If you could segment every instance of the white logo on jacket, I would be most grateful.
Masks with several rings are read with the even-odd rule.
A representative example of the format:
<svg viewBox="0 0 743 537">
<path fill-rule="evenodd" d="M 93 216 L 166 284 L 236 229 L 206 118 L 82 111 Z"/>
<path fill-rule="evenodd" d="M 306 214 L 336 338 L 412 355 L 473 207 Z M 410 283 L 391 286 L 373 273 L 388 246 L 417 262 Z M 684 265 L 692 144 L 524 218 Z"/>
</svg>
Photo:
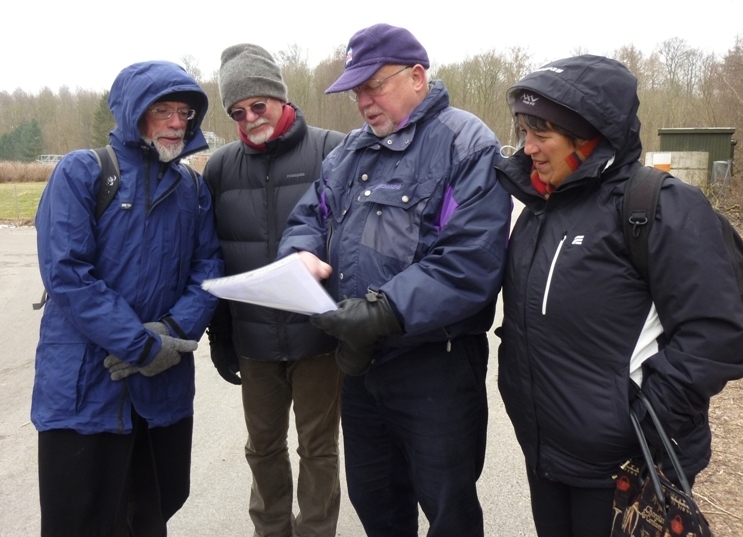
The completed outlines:
<svg viewBox="0 0 743 537">
<path fill-rule="evenodd" d="M 581 245 L 583 241 L 584 237 L 584 235 L 577 235 L 573 240 L 571 244 L 574 245 Z"/>
</svg>

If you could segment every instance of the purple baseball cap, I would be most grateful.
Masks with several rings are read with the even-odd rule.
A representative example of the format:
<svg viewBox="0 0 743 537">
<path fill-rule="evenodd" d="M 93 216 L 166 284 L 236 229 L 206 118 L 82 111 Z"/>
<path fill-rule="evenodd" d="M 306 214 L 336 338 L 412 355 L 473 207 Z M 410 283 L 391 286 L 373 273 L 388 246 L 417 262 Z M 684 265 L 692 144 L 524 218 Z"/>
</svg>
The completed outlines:
<svg viewBox="0 0 743 537">
<path fill-rule="evenodd" d="M 417 39 L 406 29 L 385 24 L 377 24 L 356 32 L 350 40 L 347 48 L 344 72 L 324 93 L 336 93 L 346 91 L 361 85 L 383 66 L 389 64 L 407 66 L 422 65 L 427 70 L 430 66 L 429 59 L 426 51 Z"/>
</svg>

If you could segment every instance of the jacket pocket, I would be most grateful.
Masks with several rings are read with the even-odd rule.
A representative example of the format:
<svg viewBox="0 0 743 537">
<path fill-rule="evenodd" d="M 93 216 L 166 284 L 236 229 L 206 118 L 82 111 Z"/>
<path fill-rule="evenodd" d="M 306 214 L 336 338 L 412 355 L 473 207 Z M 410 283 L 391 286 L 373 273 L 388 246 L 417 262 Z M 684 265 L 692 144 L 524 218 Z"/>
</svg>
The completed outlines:
<svg viewBox="0 0 743 537">
<path fill-rule="evenodd" d="M 422 215 L 440 179 L 432 178 L 423 182 L 408 182 L 399 178 L 392 178 L 389 182 L 375 185 L 361 193 L 360 201 L 365 204 L 372 204 L 368 210 L 361 239 L 361 244 L 387 257 L 397 260 L 403 268 L 412 264 L 419 241 Z"/>
<path fill-rule="evenodd" d="M 36 412 L 55 419 L 62 419 L 80 412 L 85 404 L 87 395 L 93 384 L 101 382 L 105 372 L 100 356 L 103 351 L 95 345 L 75 343 L 62 344 L 56 343 L 45 343 L 40 345 L 37 354 L 37 367 L 33 393 L 33 401 Z M 95 367 L 101 369 L 96 372 Z"/>
</svg>

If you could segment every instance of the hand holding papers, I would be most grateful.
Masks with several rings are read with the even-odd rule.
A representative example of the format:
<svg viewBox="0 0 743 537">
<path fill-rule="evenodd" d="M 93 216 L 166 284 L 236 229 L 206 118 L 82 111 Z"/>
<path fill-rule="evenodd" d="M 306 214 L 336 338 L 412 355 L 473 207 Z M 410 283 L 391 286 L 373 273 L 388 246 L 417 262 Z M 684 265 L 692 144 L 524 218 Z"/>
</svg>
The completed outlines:
<svg viewBox="0 0 743 537">
<path fill-rule="evenodd" d="M 207 280 L 202 283 L 202 288 L 212 294 L 221 298 L 254 304 L 309 315 L 337 309 L 336 304 L 321 285 L 310 273 L 297 253 L 255 270 L 227 277 Z"/>
</svg>

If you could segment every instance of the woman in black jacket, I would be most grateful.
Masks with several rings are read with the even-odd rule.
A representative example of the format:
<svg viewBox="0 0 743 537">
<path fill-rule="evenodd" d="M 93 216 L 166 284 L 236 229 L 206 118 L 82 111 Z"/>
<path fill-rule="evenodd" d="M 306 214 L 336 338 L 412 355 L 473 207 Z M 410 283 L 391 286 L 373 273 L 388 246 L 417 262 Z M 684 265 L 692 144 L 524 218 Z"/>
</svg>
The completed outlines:
<svg viewBox="0 0 743 537">
<path fill-rule="evenodd" d="M 649 274 L 646 281 L 633 266 L 624 243 L 620 211 L 626 181 L 638 167 L 642 149 L 639 134 L 637 79 L 620 63 L 604 57 L 584 55 L 553 62 L 528 75 L 508 90 L 507 98 L 518 125 L 523 148 L 497 166 L 499 180 L 508 191 L 525 205 L 511 235 L 503 292 L 505 315 L 499 352 L 499 388 L 526 460 L 535 523 L 539 536 L 609 536 L 612 524 L 613 476 L 621 463 L 640 454 L 628 409 L 635 409 L 651 442 L 656 438 L 634 393 L 634 380 L 651 402 L 670 436 L 677 442 L 681 463 L 690 480 L 709 463 L 711 434 L 707 420 L 709 399 L 723 388 L 726 381 L 743 376 L 743 309 L 716 215 L 702 193 L 676 179 L 666 179 L 661 191 L 656 219 L 648 240 Z"/>
</svg>

